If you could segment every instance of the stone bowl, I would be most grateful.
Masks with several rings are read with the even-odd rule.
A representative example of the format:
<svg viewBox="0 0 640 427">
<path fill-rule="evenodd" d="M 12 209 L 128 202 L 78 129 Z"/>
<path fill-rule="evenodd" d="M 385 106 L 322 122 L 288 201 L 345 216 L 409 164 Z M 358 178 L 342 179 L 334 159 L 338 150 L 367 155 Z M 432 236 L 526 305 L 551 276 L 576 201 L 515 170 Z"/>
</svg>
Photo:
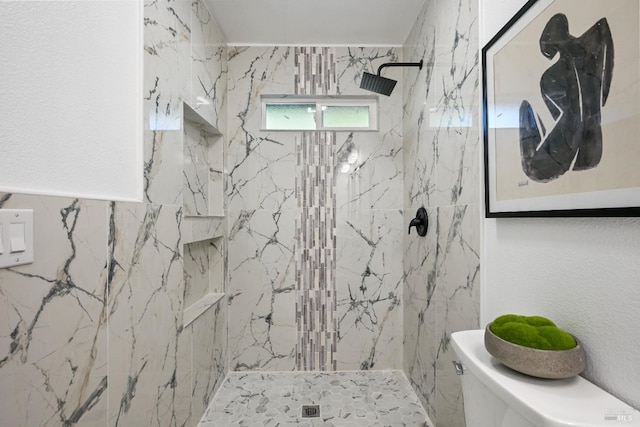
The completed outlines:
<svg viewBox="0 0 640 427">
<path fill-rule="evenodd" d="M 491 332 L 490 328 L 491 324 L 488 324 L 485 330 L 484 339 L 485 347 L 489 353 L 507 367 L 524 374 L 534 377 L 552 379 L 570 378 L 579 374 L 585 369 L 586 356 L 581 344 L 576 338 L 577 346 L 567 350 L 540 350 L 519 345 L 503 340 Z"/>
</svg>

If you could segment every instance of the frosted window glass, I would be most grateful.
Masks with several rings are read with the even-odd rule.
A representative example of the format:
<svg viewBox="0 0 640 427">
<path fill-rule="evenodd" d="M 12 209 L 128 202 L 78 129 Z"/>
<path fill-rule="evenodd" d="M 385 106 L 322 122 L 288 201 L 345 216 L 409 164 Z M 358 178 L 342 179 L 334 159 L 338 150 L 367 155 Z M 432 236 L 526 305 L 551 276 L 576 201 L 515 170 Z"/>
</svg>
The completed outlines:
<svg viewBox="0 0 640 427">
<path fill-rule="evenodd" d="M 285 130 L 316 130 L 316 125 L 315 121 L 316 103 L 311 104 L 266 104 L 266 118 L 265 125 L 266 129 Z"/>
<path fill-rule="evenodd" d="M 323 127 L 330 128 L 368 128 L 370 125 L 369 117 L 370 118 L 368 106 L 326 106 L 323 112 Z"/>
</svg>

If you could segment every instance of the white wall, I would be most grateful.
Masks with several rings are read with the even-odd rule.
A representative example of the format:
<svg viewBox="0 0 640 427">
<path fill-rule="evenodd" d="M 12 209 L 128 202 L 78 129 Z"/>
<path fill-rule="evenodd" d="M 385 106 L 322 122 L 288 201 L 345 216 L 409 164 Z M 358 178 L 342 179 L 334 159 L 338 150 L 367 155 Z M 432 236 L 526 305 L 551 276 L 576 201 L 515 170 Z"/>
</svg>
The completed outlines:
<svg viewBox="0 0 640 427">
<path fill-rule="evenodd" d="M 135 0 L 100 0 L 84 2 L 62 0 L 43 2 L 1 1 L 0 52 L 1 69 L 0 82 L 0 191 L 120 200 L 142 200 L 142 88 L 142 2 Z"/>
<path fill-rule="evenodd" d="M 551 318 L 561 327 L 576 335 L 585 345 L 587 353 L 587 368 L 583 376 L 635 407 L 640 407 L 639 383 L 640 365 L 640 218 L 554 218 L 514 219 L 487 219 L 483 221 L 484 237 L 482 259 L 482 304 L 481 321 L 483 325 L 503 313 L 537 314 Z M 480 0 L 482 46 L 526 1 L 520 0 Z"/>
</svg>

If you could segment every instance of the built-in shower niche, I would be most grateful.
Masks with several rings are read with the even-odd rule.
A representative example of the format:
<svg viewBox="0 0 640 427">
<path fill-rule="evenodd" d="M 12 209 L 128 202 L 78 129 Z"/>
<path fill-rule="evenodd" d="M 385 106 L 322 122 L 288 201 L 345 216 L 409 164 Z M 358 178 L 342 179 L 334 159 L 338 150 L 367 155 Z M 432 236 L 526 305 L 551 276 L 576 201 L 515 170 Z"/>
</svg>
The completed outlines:
<svg viewBox="0 0 640 427">
<path fill-rule="evenodd" d="M 225 255 L 225 202 L 223 182 L 224 160 L 224 136 L 202 116 L 187 104 L 183 102 L 183 142 L 184 152 L 183 175 L 183 218 L 181 230 L 184 253 L 184 312 L 183 323 L 185 328 L 207 310 L 215 305 L 224 297 L 225 285 L 224 259 Z"/>
<path fill-rule="evenodd" d="M 221 300 L 224 296 L 224 238 L 221 236 L 216 238 L 184 244 L 184 277 L 185 281 L 183 326 L 188 326 L 198 317 Z"/>
<path fill-rule="evenodd" d="M 224 136 L 204 118 L 187 104 L 184 102 L 183 118 L 184 143 L 183 188 L 183 203 L 185 216 L 223 216 L 225 211 L 224 200 L 223 175 L 224 161 Z"/>
</svg>

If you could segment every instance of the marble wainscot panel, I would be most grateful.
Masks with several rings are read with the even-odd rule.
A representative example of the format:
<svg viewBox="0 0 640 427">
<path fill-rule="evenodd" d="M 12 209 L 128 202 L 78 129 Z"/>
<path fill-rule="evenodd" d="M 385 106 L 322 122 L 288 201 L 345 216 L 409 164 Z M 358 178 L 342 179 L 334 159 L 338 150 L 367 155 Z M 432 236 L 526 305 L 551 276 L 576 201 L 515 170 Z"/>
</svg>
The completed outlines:
<svg viewBox="0 0 640 427">
<path fill-rule="evenodd" d="M 297 209 L 294 195 L 296 170 L 295 146 L 297 133 L 261 132 L 260 94 L 293 93 L 293 49 L 286 47 L 237 47 L 229 49 L 229 83 L 227 181 L 229 241 L 229 317 L 235 320 L 229 326 L 229 365 L 233 370 L 295 370 L 296 333 L 295 310 L 296 299 L 295 282 L 295 224 Z"/>
<path fill-rule="evenodd" d="M 114 368 L 109 371 L 109 425 L 128 425 L 163 426 L 171 425 L 171 419 L 185 419 L 184 408 L 177 408 L 175 394 L 178 345 L 178 338 L 182 329 L 183 295 L 184 290 L 183 275 L 182 245 L 180 237 L 181 208 L 177 206 L 124 203 L 111 203 L 109 216 L 110 255 L 109 266 L 109 364 Z"/>
<path fill-rule="evenodd" d="M 107 202 L 48 197 L 0 194 L 0 209 L 34 209 L 34 263 L 0 270 L 0 387 L 0 412 L 2 416 L 1 425 L 13 426 L 105 425 L 107 413 L 107 296 L 106 278 L 107 254 Z"/>
</svg>

